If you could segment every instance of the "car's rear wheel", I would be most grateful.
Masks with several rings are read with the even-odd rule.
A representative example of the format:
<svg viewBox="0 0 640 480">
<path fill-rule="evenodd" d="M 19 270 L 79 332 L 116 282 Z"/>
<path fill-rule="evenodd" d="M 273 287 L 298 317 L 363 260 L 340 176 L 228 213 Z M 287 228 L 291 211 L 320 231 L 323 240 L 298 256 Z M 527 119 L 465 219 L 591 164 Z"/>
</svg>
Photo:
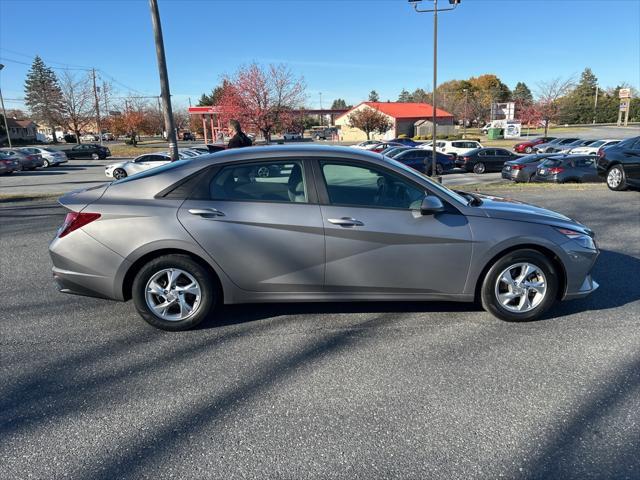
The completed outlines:
<svg viewBox="0 0 640 480">
<path fill-rule="evenodd" d="M 442 165 L 437 163 L 436 166 L 436 174 L 439 176 L 443 174 L 444 170 L 444 169 Z"/>
<path fill-rule="evenodd" d="M 127 173 L 124 169 L 120 168 L 116 168 L 113 172 L 113 177 L 118 180 L 127 177 Z"/>
<path fill-rule="evenodd" d="M 486 170 L 485 164 L 481 162 L 477 162 L 473 167 L 473 172 L 477 174 L 483 174 Z"/>
<path fill-rule="evenodd" d="M 627 186 L 626 180 L 626 176 L 623 166 L 618 164 L 613 166 L 608 170 L 607 174 L 606 181 L 608 188 L 615 191 L 619 191 L 626 190 Z"/>
<path fill-rule="evenodd" d="M 483 281 L 480 294 L 483 307 L 495 316 L 505 321 L 524 321 L 533 320 L 539 317 L 554 304 L 560 284 L 556 267 L 543 254 L 535 250 L 524 249 L 508 253 L 494 263 L 487 273 Z"/>
<path fill-rule="evenodd" d="M 98 160 L 100 157 L 97 153 L 93 153 L 91 156 L 92 159 L 94 160 Z"/>
<path fill-rule="evenodd" d="M 529 146 L 527 147 L 526 147 L 524 151 L 526 152 L 524 153 L 530 154 L 533 150 L 534 149 L 530 146 Z"/>
<path fill-rule="evenodd" d="M 167 255 L 152 260 L 141 268 L 134 280 L 132 287 L 132 296 L 136 309 L 143 319 L 156 328 L 172 331 L 180 331 L 189 329 L 194 327 L 204 320 L 214 309 L 218 302 L 217 283 L 208 270 L 186 255 Z"/>
</svg>

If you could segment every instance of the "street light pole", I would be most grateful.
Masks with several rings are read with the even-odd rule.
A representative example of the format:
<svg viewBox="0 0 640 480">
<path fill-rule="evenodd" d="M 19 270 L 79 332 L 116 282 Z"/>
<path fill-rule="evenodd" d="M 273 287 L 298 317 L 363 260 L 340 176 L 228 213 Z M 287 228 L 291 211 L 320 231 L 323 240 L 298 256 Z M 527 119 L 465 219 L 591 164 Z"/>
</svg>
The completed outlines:
<svg viewBox="0 0 640 480">
<path fill-rule="evenodd" d="M 0 90 L 0 103 L 1 105 L 4 122 L 4 124 L 7 136 L 8 143 L 10 148 L 12 147 L 8 125 L 7 119 L 6 112 L 2 95 L 1 88 Z M 0 64 L 0 71 L 4 68 L 4 64 Z"/>
<path fill-rule="evenodd" d="M 438 13 L 441 12 L 454 10 L 460 2 L 462 0 L 448 0 L 452 7 L 441 9 L 438 8 L 438 0 L 432 0 L 435 8 L 423 10 L 419 9 L 418 6 L 423 0 L 407 0 L 414 5 L 414 10 L 418 13 L 424 13 L 433 12 L 434 16 L 434 39 L 433 62 L 433 83 L 432 106 L 432 155 L 431 176 L 435 178 L 437 177 L 436 169 L 437 163 L 436 138 L 437 132 L 437 116 L 436 101 L 437 79 L 437 42 L 438 20 Z M 425 159 L 425 164 L 427 164 L 426 157 Z"/>
<path fill-rule="evenodd" d="M 468 89 L 463 89 L 464 95 L 465 93 L 464 108 L 463 131 L 463 139 L 466 139 L 466 132 L 467 112 L 467 105 Z"/>
<path fill-rule="evenodd" d="M 157 60 L 160 79 L 161 93 L 163 104 L 163 112 L 165 127 L 167 131 L 167 139 L 169 143 L 170 156 L 173 161 L 179 159 L 177 140 L 171 104 L 171 99 L 164 46 L 162 31 L 157 0 L 149 0 L 153 28 L 154 32 Z"/>
</svg>

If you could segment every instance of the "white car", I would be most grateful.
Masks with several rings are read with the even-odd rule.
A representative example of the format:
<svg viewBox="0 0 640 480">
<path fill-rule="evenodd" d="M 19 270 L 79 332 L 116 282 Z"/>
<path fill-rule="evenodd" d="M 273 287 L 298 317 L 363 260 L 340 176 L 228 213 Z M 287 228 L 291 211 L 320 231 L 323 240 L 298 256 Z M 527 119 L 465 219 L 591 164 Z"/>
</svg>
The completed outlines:
<svg viewBox="0 0 640 480">
<path fill-rule="evenodd" d="M 132 160 L 110 164 L 105 167 L 105 175 L 110 178 L 120 179 L 154 168 L 170 163 L 171 159 L 169 153 L 163 152 L 144 154 L 137 157 Z M 179 159 L 183 160 L 192 158 L 198 155 L 193 155 L 190 151 L 187 155 L 186 149 L 179 149 Z"/>
<path fill-rule="evenodd" d="M 20 150 L 30 154 L 40 155 L 43 160 L 43 167 L 45 168 L 65 163 L 68 161 L 66 154 L 62 151 L 43 147 L 21 147 Z"/>
<path fill-rule="evenodd" d="M 568 152 L 569 154 L 592 155 L 596 155 L 600 148 L 607 148 L 620 142 L 622 140 L 609 139 L 605 139 L 596 141 L 586 146 L 578 147 L 572 149 Z"/>
<path fill-rule="evenodd" d="M 302 138 L 301 134 L 296 132 L 287 132 L 283 134 L 283 138 L 285 141 L 290 140 L 301 140 Z"/>
<path fill-rule="evenodd" d="M 80 137 L 80 139 L 81 141 L 86 142 L 95 142 L 99 140 L 98 136 L 93 134 L 85 134 Z"/>
<path fill-rule="evenodd" d="M 463 156 L 474 149 L 481 148 L 485 148 L 479 142 L 470 140 L 436 140 L 436 151 L 443 153 L 450 154 L 448 155 Z M 432 150 L 432 141 L 420 145 L 418 148 Z"/>
<path fill-rule="evenodd" d="M 353 148 L 363 149 L 367 150 L 372 148 L 374 147 L 381 142 L 377 140 L 367 140 L 360 143 L 350 146 Z"/>
</svg>

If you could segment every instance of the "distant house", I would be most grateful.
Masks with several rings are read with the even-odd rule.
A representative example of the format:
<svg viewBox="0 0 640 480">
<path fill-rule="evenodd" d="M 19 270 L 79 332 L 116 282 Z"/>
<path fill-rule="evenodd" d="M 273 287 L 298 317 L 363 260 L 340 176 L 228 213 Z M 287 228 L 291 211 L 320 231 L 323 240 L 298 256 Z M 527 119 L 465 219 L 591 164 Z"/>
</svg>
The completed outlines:
<svg viewBox="0 0 640 480">
<path fill-rule="evenodd" d="M 19 120 L 12 118 L 7 118 L 7 124 L 11 140 L 15 140 L 27 142 L 32 142 L 36 141 L 37 125 L 30 120 Z"/>
<path fill-rule="evenodd" d="M 371 134 L 371 139 L 382 139 L 386 140 L 395 138 L 402 134 L 412 137 L 416 134 L 416 124 L 421 125 L 432 120 L 433 110 L 432 105 L 425 103 L 383 102 L 362 102 L 336 119 L 335 123 L 340 129 L 340 136 L 343 141 L 361 141 L 366 139 L 366 133 L 349 125 L 349 115 L 355 111 L 366 108 L 372 108 L 386 115 L 392 123 L 392 127 L 388 131 L 381 134 Z M 453 115 L 441 109 L 436 109 L 437 127 L 446 126 L 453 129 Z"/>
</svg>

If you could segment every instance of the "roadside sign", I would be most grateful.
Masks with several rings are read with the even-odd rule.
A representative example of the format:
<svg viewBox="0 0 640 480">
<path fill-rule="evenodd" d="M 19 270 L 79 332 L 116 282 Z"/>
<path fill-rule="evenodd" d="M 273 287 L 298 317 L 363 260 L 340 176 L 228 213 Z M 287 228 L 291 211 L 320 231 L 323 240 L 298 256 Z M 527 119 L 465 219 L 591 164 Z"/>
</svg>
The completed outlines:
<svg viewBox="0 0 640 480">
<path fill-rule="evenodd" d="M 620 103 L 620 110 L 623 111 L 627 111 L 629 108 L 629 99 L 622 99 Z"/>
<path fill-rule="evenodd" d="M 504 129 L 504 138 L 508 139 L 521 138 L 521 123 L 517 123 L 515 122 L 509 121 Z"/>
<path fill-rule="evenodd" d="M 629 88 L 623 88 L 619 90 L 619 97 L 620 99 L 631 98 L 631 89 Z"/>
</svg>

